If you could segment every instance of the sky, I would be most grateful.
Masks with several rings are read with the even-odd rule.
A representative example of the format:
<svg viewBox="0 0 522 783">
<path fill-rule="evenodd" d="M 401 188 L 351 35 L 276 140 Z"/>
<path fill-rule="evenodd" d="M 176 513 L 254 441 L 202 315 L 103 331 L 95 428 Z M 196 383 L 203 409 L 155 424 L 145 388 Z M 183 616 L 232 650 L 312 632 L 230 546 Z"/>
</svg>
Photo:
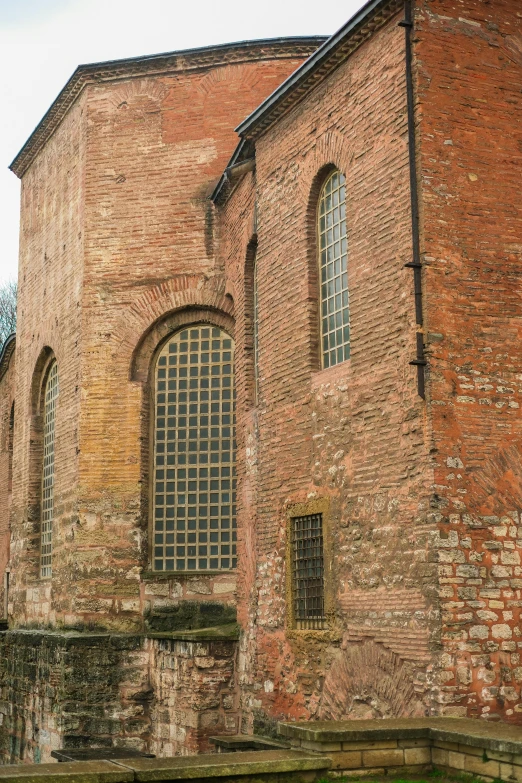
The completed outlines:
<svg viewBox="0 0 522 783">
<path fill-rule="evenodd" d="M 8 166 L 77 66 L 82 64 L 243 40 L 294 35 L 329 35 L 336 31 L 364 4 L 363 0 L 331 0 L 325 5 L 315 0 L 140 0 L 0 0 L 0 284 L 17 277 L 20 183 Z"/>
</svg>

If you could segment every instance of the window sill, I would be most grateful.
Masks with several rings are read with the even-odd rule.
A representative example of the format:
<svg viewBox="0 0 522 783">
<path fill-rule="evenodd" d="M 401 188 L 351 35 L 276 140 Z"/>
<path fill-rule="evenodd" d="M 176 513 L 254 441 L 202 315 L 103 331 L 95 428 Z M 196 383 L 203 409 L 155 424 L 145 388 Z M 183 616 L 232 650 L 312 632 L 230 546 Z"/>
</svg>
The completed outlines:
<svg viewBox="0 0 522 783">
<path fill-rule="evenodd" d="M 202 570 L 180 571 L 152 571 L 148 570 L 141 573 L 141 580 L 174 579 L 183 579 L 195 576 L 209 576 L 236 575 L 237 569 L 232 569 L 228 570 Z"/>
<path fill-rule="evenodd" d="M 289 639 L 296 639 L 307 641 L 307 640 L 312 641 L 328 643 L 338 641 L 342 638 L 342 635 L 335 629 L 331 627 L 320 629 L 300 629 L 293 627 L 287 628 L 286 634 Z"/>
</svg>

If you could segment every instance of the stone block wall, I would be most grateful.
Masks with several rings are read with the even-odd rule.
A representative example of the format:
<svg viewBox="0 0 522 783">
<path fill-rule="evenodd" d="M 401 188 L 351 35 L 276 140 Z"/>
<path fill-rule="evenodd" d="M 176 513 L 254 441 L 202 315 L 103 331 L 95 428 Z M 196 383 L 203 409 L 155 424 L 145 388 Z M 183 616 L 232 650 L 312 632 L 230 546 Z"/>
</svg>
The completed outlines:
<svg viewBox="0 0 522 783">
<path fill-rule="evenodd" d="M 279 732 L 295 749 L 327 755 L 331 761 L 331 776 L 349 777 L 422 774 L 434 768 L 443 770 L 451 776 L 466 774 L 485 781 L 499 780 L 508 781 L 520 781 L 522 774 L 522 745 L 519 732 L 504 724 L 464 719 L 431 718 L 415 720 L 389 720 L 380 722 L 360 721 L 340 722 L 324 721 L 312 726 L 300 723 L 279 725 Z"/>
<path fill-rule="evenodd" d="M 148 657 L 143 651 L 141 637 L 88 633 L 63 633 L 38 631 L 11 631 L 0 634 L 0 763 L 41 762 L 51 761 L 51 750 L 96 746 L 105 747 L 120 743 L 124 746 L 144 750 L 150 737 L 150 694 L 148 682 Z"/>
<path fill-rule="evenodd" d="M 239 733 L 239 698 L 237 689 L 236 660 L 237 641 L 231 640 L 210 640 L 190 641 L 186 639 L 158 639 L 148 640 L 150 655 L 150 683 L 154 695 L 151 712 L 151 752 L 160 757 L 204 753 L 214 750 L 208 738 L 213 735 Z"/>
<path fill-rule="evenodd" d="M 213 637 L 196 631 L 196 641 L 159 634 L 149 638 L 137 635 L 84 632 L 29 631 L 0 632 L 0 764 L 51 762 L 51 751 L 60 749 L 124 747 L 163 756 L 188 755 L 212 750 L 207 737 L 214 734 L 237 733 L 239 724 L 235 666 L 237 644 L 233 635 L 221 638 L 217 629 Z"/>
</svg>

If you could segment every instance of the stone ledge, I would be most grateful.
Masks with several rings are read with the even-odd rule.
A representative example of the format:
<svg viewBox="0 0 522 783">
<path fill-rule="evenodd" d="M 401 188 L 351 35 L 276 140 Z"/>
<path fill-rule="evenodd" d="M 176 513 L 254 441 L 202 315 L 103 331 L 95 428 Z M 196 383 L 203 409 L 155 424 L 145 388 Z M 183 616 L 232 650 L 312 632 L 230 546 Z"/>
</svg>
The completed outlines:
<svg viewBox="0 0 522 783">
<path fill-rule="evenodd" d="M 17 765 L 10 765 L 0 766 L 0 783 L 6 783 L 129 783 L 135 780 L 134 771 L 107 761 L 92 761 L 90 762 L 76 762 Z"/>
<path fill-rule="evenodd" d="M 337 743 L 363 741 L 388 740 L 411 738 L 430 738 L 430 728 L 435 719 L 399 719 L 385 720 L 324 721 L 296 723 L 280 723 L 278 727 L 278 733 L 284 737 L 318 743 Z"/>
<path fill-rule="evenodd" d="M 146 638 L 153 639 L 171 640 L 192 641 L 201 641 L 228 640 L 235 641 L 239 639 L 239 627 L 236 622 L 231 624 L 191 630 L 163 631 L 150 631 L 146 633 Z"/>
<path fill-rule="evenodd" d="M 305 773 L 326 770 L 331 767 L 331 759 L 322 755 L 313 755 L 291 750 L 265 751 L 238 752 L 233 754 L 211 754 L 158 759 L 138 758 L 124 758 L 112 761 L 71 762 L 34 765 L 8 765 L 0 767 L 0 783 L 77 783 L 128 783 L 136 781 L 176 781 L 214 778 L 229 779 L 256 779 L 289 773 Z"/>
<path fill-rule="evenodd" d="M 300 751 L 286 750 L 264 751 L 239 752 L 232 754 L 209 754 L 159 759 L 123 759 L 115 763 L 123 765 L 134 772 L 136 781 L 171 781 L 216 778 L 235 778 L 321 770 L 328 770 L 331 766 L 331 759 L 321 755 L 306 754 Z"/>
<path fill-rule="evenodd" d="M 324 721 L 301 723 L 279 723 L 279 734 L 294 743 L 312 750 L 310 743 L 314 743 L 314 751 L 321 744 L 325 753 L 331 751 L 336 743 L 370 742 L 387 740 L 426 739 L 475 747 L 500 752 L 522 755 L 522 732 L 520 726 L 502 723 L 491 723 L 480 719 L 458 718 L 435 718 L 364 721 Z"/>
<path fill-rule="evenodd" d="M 51 646 L 60 645 L 67 647 L 99 645 L 108 645 L 116 649 L 137 649 L 145 639 L 169 639 L 185 641 L 202 641 L 225 640 L 237 641 L 239 637 L 239 627 L 236 622 L 190 630 L 160 631 L 143 631 L 132 633 L 118 633 L 111 631 L 86 631 L 47 629 L 29 629 L 19 628 L 9 629 L 0 627 L 0 631 L 8 638 L 16 639 L 17 643 L 32 647 L 38 647 L 44 644 Z"/>
</svg>

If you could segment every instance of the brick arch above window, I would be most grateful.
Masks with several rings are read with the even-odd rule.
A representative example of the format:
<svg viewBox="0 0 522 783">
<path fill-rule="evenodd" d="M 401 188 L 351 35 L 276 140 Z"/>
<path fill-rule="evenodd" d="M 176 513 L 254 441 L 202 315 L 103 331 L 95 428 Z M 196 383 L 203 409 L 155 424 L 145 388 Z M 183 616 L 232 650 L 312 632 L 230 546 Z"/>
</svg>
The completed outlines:
<svg viewBox="0 0 522 783">
<path fill-rule="evenodd" d="M 143 382 L 147 376 L 150 359 L 158 341 L 150 340 L 148 335 L 166 320 L 188 310 L 202 310 L 222 315 L 228 319 L 227 323 L 233 327 L 234 300 L 226 291 L 224 280 L 220 278 L 207 279 L 201 275 L 181 275 L 172 278 L 147 290 L 134 300 L 121 316 L 110 337 L 113 362 L 119 374 L 128 376 L 131 381 Z M 141 356 L 146 356 L 148 351 L 148 359 L 142 361 Z"/>
<path fill-rule="evenodd" d="M 148 379 L 154 356 L 160 345 L 174 333 L 178 331 L 183 327 L 195 323 L 207 324 L 223 329 L 234 337 L 234 321 L 230 314 L 222 311 L 204 307 L 185 307 L 165 314 L 152 325 L 141 338 L 133 354 L 130 373 L 131 380 L 143 383 Z"/>
<path fill-rule="evenodd" d="M 336 131 L 331 131 L 318 138 L 316 144 L 304 157 L 299 167 L 298 187 L 302 203 L 306 204 L 308 209 L 312 200 L 317 198 L 317 183 L 321 184 L 329 170 L 337 169 L 344 172 L 347 176 L 352 167 L 355 154 L 354 147 L 349 137 Z"/>
<path fill-rule="evenodd" d="M 41 416 L 43 411 L 45 388 L 49 372 L 51 365 L 57 361 L 56 355 L 52 348 L 47 345 L 42 348 L 35 363 L 31 383 L 31 415 Z"/>
</svg>

